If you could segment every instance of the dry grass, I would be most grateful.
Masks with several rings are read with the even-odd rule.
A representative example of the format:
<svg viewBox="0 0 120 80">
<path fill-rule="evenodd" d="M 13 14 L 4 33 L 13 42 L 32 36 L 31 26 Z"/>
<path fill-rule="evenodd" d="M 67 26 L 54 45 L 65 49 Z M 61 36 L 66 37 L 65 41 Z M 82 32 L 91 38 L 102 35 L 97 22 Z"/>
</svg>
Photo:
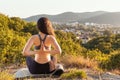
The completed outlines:
<svg viewBox="0 0 120 80">
<path fill-rule="evenodd" d="M 114 69 L 116 70 L 112 70 L 109 72 L 120 75 L 120 70 L 118 69 Z"/>
<path fill-rule="evenodd" d="M 62 57 L 60 61 L 62 61 L 60 62 L 64 64 L 64 67 L 69 68 L 67 67 L 72 68 L 74 67 L 79 68 L 92 68 L 93 69 L 98 68 L 98 63 L 95 61 L 93 61 L 88 58 L 87 59 L 82 57 L 83 56 L 77 56 L 67 55 L 63 57 Z"/>
</svg>

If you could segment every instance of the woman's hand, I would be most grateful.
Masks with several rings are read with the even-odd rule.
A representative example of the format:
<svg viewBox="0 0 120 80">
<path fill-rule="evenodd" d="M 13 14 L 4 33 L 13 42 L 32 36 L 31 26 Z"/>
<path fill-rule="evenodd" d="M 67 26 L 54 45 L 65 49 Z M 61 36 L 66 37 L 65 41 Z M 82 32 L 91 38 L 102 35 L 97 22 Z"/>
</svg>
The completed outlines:
<svg viewBox="0 0 120 80">
<path fill-rule="evenodd" d="M 37 50 L 37 52 L 38 54 L 45 53 L 48 51 L 45 47 L 44 43 L 42 41 L 40 50 Z"/>
</svg>

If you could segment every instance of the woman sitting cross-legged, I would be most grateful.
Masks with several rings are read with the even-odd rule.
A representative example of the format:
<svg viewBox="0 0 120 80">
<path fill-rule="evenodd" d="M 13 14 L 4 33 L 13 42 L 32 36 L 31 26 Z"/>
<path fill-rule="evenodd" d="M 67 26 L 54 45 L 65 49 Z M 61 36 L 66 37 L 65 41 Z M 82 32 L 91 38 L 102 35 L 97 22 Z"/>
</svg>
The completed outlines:
<svg viewBox="0 0 120 80">
<path fill-rule="evenodd" d="M 59 68 L 59 69 L 55 66 L 56 64 L 56 57 L 55 59 L 54 55 L 59 54 L 61 54 L 61 49 L 55 37 L 54 30 L 50 21 L 51 20 L 49 20 L 45 17 L 41 17 L 37 22 L 37 27 L 39 31 L 39 33 L 35 35 L 32 35 L 31 37 L 27 42 L 23 50 L 22 54 L 25 56 L 26 56 L 26 62 L 29 70 L 31 74 L 52 74 L 53 72 L 53 75 L 59 76 L 64 72 L 63 68 Z M 34 50 L 31 50 L 31 47 L 34 46 Z M 34 55 L 34 59 L 30 56 L 33 55 Z"/>
</svg>

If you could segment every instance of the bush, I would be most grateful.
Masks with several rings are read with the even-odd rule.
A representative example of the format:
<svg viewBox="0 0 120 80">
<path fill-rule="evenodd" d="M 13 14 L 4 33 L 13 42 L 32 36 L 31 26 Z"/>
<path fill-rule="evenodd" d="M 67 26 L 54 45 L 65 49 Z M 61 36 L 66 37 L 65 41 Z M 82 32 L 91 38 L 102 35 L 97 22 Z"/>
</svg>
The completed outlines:
<svg viewBox="0 0 120 80">
<path fill-rule="evenodd" d="M 0 73 L 0 80 L 14 80 L 14 76 L 8 73 L 8 71 L 3 71 L 1 72 Z"/>
<path fill-rule="evenodd" d="M 101 61 L 100 65 L 102 69 L 111 70 L 117 70 L 115 69 L 120 70 L 120 51 L 119 50 L 114 52 L 110 55 L 109 54 L 109 58 L 103 61 Z"/>
<path fill-rule="evenodd" d="M 59 43 L 61 48 L 62 48 L 62 55 L 68 54 L 72 55 L 76 55 L 81 54 L 82 51 L 83 53 L 84 49 L 80 44 L 80 40 L 77 40 L 75 34 L 68 32 L 58 31 L 54 32 L 56 33 L 56 37 L 58 42 Z"/>
<path fill-rule="evenodd" d="M 26 42 L 26 41 L 31 34 L 25 34 L 24 32 L 24 35 L 20 33 L 18 33 L 14 31 L 13 30 L 0 28 L 1 29 L 0 34 L 0 57 L 1 61 L 0 59 L 0 64 L 4 64 L 7 63 L 5 64 L 13 63 L 17 63 L 20 62 L 18 63 L 25 61 L 22 59 L 24 59 L 21 53 L 24 46 Z"/>
</svg>

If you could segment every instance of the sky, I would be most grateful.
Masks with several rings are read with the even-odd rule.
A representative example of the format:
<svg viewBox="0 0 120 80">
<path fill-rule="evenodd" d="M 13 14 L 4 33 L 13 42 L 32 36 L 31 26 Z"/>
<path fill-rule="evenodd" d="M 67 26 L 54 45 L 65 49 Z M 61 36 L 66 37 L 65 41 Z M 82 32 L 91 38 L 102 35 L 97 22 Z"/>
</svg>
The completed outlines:
<svg viewBox="0 0 120 80">
<path fill-rule="evenodd" d="M 10 17 L 15 17 L 26 18 L 30 16 L 36 15 L 43 14 L 55 15 L 60 14 L 64 12 L 78 12 L 76 13 L 86 12 L 101 11 L 116 12 L 120 12 L 120 0 L 1 0 L 0 3 L 0 13 L 4 14 Z"/>
</svg>

